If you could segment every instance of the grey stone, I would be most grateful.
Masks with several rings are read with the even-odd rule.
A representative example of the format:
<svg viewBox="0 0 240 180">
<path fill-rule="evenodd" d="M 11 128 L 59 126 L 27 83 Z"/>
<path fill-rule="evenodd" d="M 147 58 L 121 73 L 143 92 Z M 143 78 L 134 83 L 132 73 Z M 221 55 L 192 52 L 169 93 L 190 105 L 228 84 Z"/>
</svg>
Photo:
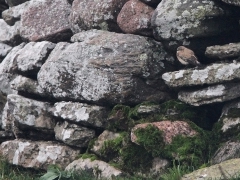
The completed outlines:
<svg viewBox="0 0 240 180">
<path fill-rule="evenodd" d="M 1 154 L 5 157 L 8 162 L 12 164 L 21 166 L 27 168 L 43 169 L 47 169 L 49 165 L 53 164 L 57 164 L 60 168 L 64 168 L 70 163 L 75 160 L 75 158 L 79 155 L 80 151 L 79 150 L 75 150 L 71 148 L 56 142 L 47 141 L 33 141 L 21 139 L 15 139 L 17 140 L 7 141 L 3 142 L 0 146 L 0 150 Z"/>
<path fill-rule="evenodd" d="M 58 122 L 54 129 L 55 133 L 55 137 L 56 139 L 61 141 L 68 145 L 79 147 L 87 147 L 90 140 L 94 138 L 95 136 L 95 131 L 91 129 L 74 124 L 71 124 L 66 121 L 62 122 L 64 123 Z"/>
<path fill-rule="evenodd" d="M 172 59 L 163 48 L 162 44 L 145 37 L 127 34 L 120 34 L 103 31 L 91 31 L 78 34 L 71 39 L 75 41 L 79 39 L 84 42 L 76 42 L 72 44 L 66 43 L 58 43 L 38 73 L 38 80 L 39 84 L 44 90 L 58 99 L 66 101 L 72 100 L 75 101 L 84 101 L 104 104 L 107 103 L 115 104 L 120 103 L 138 103 L 146 100 L 151 101 L 151 100 L 160 102 L 169 99 L 169 93 L 159 90 L 166 85 L 163 83 L 148 85 L 148 80 L 159 79 L 159 75 L 167 70 L 166 66 Z M 86 39 L 82 39 L 85 35 Z"/>
<path fill-rule="evenodd" d="M 50 104 L 45 102 L 42 102 L 26 98 L 18 95 L 12 94 L 7 96 L 7 104 L 4 109 L 5 112 L 3 113 L 2 120 L 2 128 L 8 131 L 10 131 L 14 132 L 15 136 L 18 137 L 22 137 L 27 136 L 29 139 L 29 134 L 26 134 L 21 131 L 28 130 L 36 130 L 35 135 L 34 134 L 31 136 L 38 136 L 39 138 L 43 137 L 44 139 L 49 135 L 48 139 L 49 138 L 53 135 L 53 130 L 55 126 L 55 120 L 49 115 L 48 110 L 50 108 Z M 40 134 L 42 133 L 43 135 Z"/>
<path fill-rule="evenodd" d="M 231 5 L 240 6 L 240 2 L 237 0 L 220 0 Z"/>
<path fill-rule="evenodd" d="M 156 113 L 160 111 L 160 106 L 158 105 L 141 105 L 137 108 L 137 112 L 139 115 L 143 115 L 152 114 Z"/>
<path fill-rule="evenodd" d="M 238 57 L 240 56 L 240 43 L 229 43 L 231 44 L 222 45 L 218 45 L 207 47 L 205 54 L 207 57 L 212 58 L 216 58 L 224 60 L 224 59 Z"/>
<path fill-rule="evenodd" d="M 221 33 L 236 28 L 238 18 L 234 17 L 234 10 L 222 5 L 216 1 L 211 0 L 205 1 L 179 0 L 172 1 L 166 0 L 162 0 L 157 7 L 154 12 L 152 18 L 152 24 L 154 32 L 154 37 L 159 40 L 182 40 L 192 38 L 203 37 L 207 37 L 220 34 Z"/>
<path fill-rule="evenodd" d="M 240 94 L 238 93 L 240 90 L 240 83 L 232 83 L 228 84 L 223 84 L 215 85 L 204 88 L 198 90 L 180 91 L 178 94 L 178 99 L 186 103 L 190 104 L 194 106 L 198 106 L 206 104 L 210 104 L 218 102 L 223 102 L 227 101 L 240 97 Z"/>
<path fill-rule="evenodd" d="M 6 55 L 11 51 L 12 47 L 6 44 L 0 42 L 0 63 Z"/>
<path fill-rule="evenodd" d="M 164 73 L 162 76 L 163 79 L 168 86 L 173 87 L 193 86 L 195 85 L 214 84 L 227 82 L 240 79 L 240 63 L 236 62 L 232 62 L 234 63 L 223 63 L 213 64 L 203 68 L 199 69 L 186 69 L 172 72 Z"/>
<path fill-rule="evenodd" d="M 18 22 L 16 22 L 14 26 L 10 26 L 2 19 L 0 19 L 0 25 L 1 29 L 0 34 L 0 42 L 10 45 L 14 45 L 13 46 L 20 44 L 22 42 L 19 31 L 20 27 L 20 23 Z"/>
<path fill-rule="evenodd" d="M 69 18 L 71 23 L 71 28 L 74 33 L 76 33 L 80 32 L 84 30 L 95 29 L 101 29 L 103 30 L 119 32 L 120 30 L 117 24 L 117 16 L 120 11 L 122 7 L 128 0 L 105 0 L 101 1 L 89 0 L 74 0 L 72 6 L 72 10 L 71 14 Z"/>
<path fill-rule="evenodd" d="M 152 166 L 150 170 L 149 171 L 150 176 L 158 176 L 164 173 L 169 166 L 170 164 L 169 160 L 164 159 L 159 157 L 155 157 L 152 162 Z"/>
<path fill-rule="evenodd" d="M 124 175 L 125 174 L 121 171 L 115 168 L 107 163 L 103 161 L 97 160 L 92 161 L 89 159 L 84 159 L 80 158 L 80 159 L 73 161 L 72 163 L 67 166 L 65 170 L 72 171 L 72 170 L 77 171 L 82 170 L 86 171 L 90 171 L 94 173 L 94 175 L 98 178 L 105 178 L 110 180 L 115 178 L 116 177 L 120 177 Z"/>
<path fill-rule="evenodd" d="M 5 21 L 7 24 L 11 26 L 15 24 L 15 22 L 19 21 L 21 17 L 22 14 L 28 6 L 29 5 L 29 1 L 28 1 L 24 3 L 13 7 L 11 7 L 8 9 L 2 12 L 2 17 Z"/>
<path fill-rule="evenodd" d="M 39 0 L 35 1 L 30 1 L 28 8 L 26 8 L 24 12 L 21 16 L 21 20 L 20 33 L 21 37 L 30 41 L 34 41 L 47 40 L 54 42 L 64 41 L 65 40 L 69 40 L 72 34 L 70 29 L 70 25 L 68 19 L 68 17 L 71 11 L 71 5 L 65 0 Z"/>
<path fill-rule="evenodd" d="M 215 153 L 212 158 L 211 161 L 212 164 L 218 164 L 222 162 L 227 160 L 236 158 L 240 158 L 240 142 L 238 141 L 228 141 L 221 145 L 221 146 Z"/>
<path fill-rule="evenodd" d="M 239 175 L 240 167 L 240 159 L 231 159 L 215 165 L 197 170 L 192 172 L 192 173 L 185 175 L 180 179 L 183 180 L 207 180 L 212 179 L 216 180 L 225 179 L 230 179 L 237 175 Z"/>
<path fill-rule="evenodd" d="M 6 3 L 11 7 L 16 6 L 23 3 L 27 1 L 30 1 L 28 0 L 5 0 Z"/>
<path fill-rule="evenodd" d="M 107 120 L 109 112 L 111 111 L 107 108 L 100 106 L 93 105 L 89 105 L 84 103 L 70 102 L 58 102 L 54 104 L 54 107 L 51 112 L 52 112 L 53 116 L 76 123 L 89 126 L 102 128 L 106 127 Z"/>
</svg>

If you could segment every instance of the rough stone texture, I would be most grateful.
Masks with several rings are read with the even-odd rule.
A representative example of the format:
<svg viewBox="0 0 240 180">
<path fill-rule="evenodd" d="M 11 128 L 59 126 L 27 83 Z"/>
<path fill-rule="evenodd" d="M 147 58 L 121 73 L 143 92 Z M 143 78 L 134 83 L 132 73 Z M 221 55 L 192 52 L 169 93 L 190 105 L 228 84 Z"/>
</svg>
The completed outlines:
<svg viewBox="0 0 240 180">
<path fill-rule="evenodd" d="M 231 5 L 240 6 L 240 4 L 239 0 L 220 0 Z"/>
<path fill-rule="evenodd" d="M 15 24 L 15 22 L 19 21 L 21 17 L 21 16 L 25 10 L 29 5 L 29 1 L 26 2 L 17 6 L 11 7 L 8 9 L 2 12 L 2 17 L 5 21 L 7 24 L 11 26 Z"/>
<path fill-rule="evenodd" d="M 147 36 L 151 36 L 153 35 L 153 31 L 151 27 L 151 20 L 152 14 L 154 10 L 152 7 L 148 6 L 140 1 L 138 0 L 131 0 L 126 3 L 125 4 L 118 15 L 117 20 L 117 22 L 122 31 L 126 33 L 134 34 L 138 34 Z"/>
<path fill-rule="evenodd" d="M 183 121 L 159 121 L 161 122 L 157 122 L 149 123 L 139 124 L 133 127 L 133 128 L 131 131 L 131 141 L 137 144 L 137 138 L 135 134 L 134 133 L 137 129 L 141 128 L 145 128 L 149 125 L 151 125 L 156 126 L 159 130 L 163 132 L 163 139 L 166 144 L 170 144 L 175 136 L 180 135 L 188 137 L 192 137 L 198 134 L 197 133 L 197 132 L 191 128 L 187 122 Z"/>
<path fill-rule="evenodd" d="M 41 139 L 43 136 L 44 140 L 46 137 L 50 138 L 53 134 L 53 130 L 55 125 L 55 121 L 52 118 L 48 113 L 48 109 L 50 108 L 50 104 L 45 102 L 42 102 L 26 98 L 18 95 L 12 94 L 11 94 L 7 96 L 7 105 L 5 106 L 2 118 L 2 128 L 8 131 L 13 131 L 16 137 L 20 137 L 27 136 L 29 139 L 29 134 L 26 133 L 21 131 L 34 130 L 35 130 L 35 136 L 37 136 Z M 41 135 L 42 132 L 45 135 Z M 34 131 L 33 133 L 33 137 L 34 135 Z"/>
<path fill-rule="evenodd" d="M 144 2 L 144 3 L 154 7 L 158 5 L 161 1 L 162 0 L 139 0 L 143 2 Z"/>
<path fill-rule="evenodd" d="M 20 37 L 19 31 L 20 25 L 20 23 L 19 22 L 15 23 L 15 25 L 14 26 L 10 26 L 2 19 L 0 19 L 0 25 L 1 29 L 0 34 L 0 42 L 10 45 L 17 45 L 21 43 L 22 41 Z"/>
<path fill-rule="evenodd" d="M 11 7 L 16 6 L 23 3 L 27 1 L 30 1 L 28 0 L 5 0 L 6 3 Z"/>
<path fill-rule="evenodd" d="M 183 180 L 207 180 L 212 179 L 216 180 L 221 179 L 230 179 L 236 176 L 237 175 L 239 175 L 240 167 L 240 159 L 230 159 L 232 160 L 225 161 L 219 164 L 197 170 L 189 174 L 185 175 L 180 179 Z"/>
<path fill-rule="evenodd" d="M 236 28 L 238 18 L 234 17 L 233 10 L 221 5 L 217 2 L 212 0 L 204 1 L 180 0 L 171 1 L 167 0 L 162 0 L 157 7 L 152 17 L 152 24 L 154 32 L 154 37 L 159 40 L 181 40 L 190 38 L 203 37 L 209 36 L 216 35 L 228 30 Z"/>
<path fill-rule="evenodd" d="M 162 75 L 162 77 L 166 84 L 171 87 L 175 87 L 192 86 L 196 85 L 213 84 L 222 83 L 240 79 L 240 63 L 232 62 L 234 63 L 223 63 L 213 64 L 201 69 L 188 69 L 171 72 L 166 73 Z"/>
<path fill-rule="evenodd" d="M 90 159 L 84 159 L 80 158 L 80 159 L 74 161 L 70 164 L 67 166 L 65 170 L 71 171 L 72 170 L 77 171 L 81 170 L 88 171 L 94 172 L 93 173 L 97 178 L 112 179 L 115 177 L 119 177 L 124 175 L 123 172 L 109 165 L 108 163 L 98 160 L 91 161 Z"/>
<path fill-rule="evenodd" d="M 153 159 L 152 163 L 152 167 L 149 172 L 151 173 L 149 174 L 155 176 L 161 174 L 166 171 L 167 167 L 169 167 L 170 163 L 168 160 L 157 157 Z"/>
<path fill-rule="evenodd" d="M 79 147 L 87 147 L 90 140 L 94 138 L 95 136 L 95 131 L 91 129 L 84 127 L 79 126 L 75 124 L 71 124 L 66 121 L 62 122 L 58 122 L 54 129 L 55 133 L 55 137 L 56 139 L 61 141 L 68 145 Z"/>
<path fill-rule="evenodd" d="M 36 1 L 30 1 L 28 8 L 24 12 L 21 17 L 21 22 L 20 33 L 21 37 L 30 41 L 48 40 L 53 42 L 57 42 L 67 40 L 71 37 L 72 34 L 70 29 L 70 25 L 68 19 L 68 17 L 71 11 L 71 5 L 65 0 L 40 0 Z"/>
<path fill-rule="evenodd" d="M 6 55 L 11 51 L 12 47 L 6 44 L 0 42 L 0 63 Z"/>
<path fill-rule="evenodd" d="M 7 101 L 7 97 L 0 91 L 0 130 L 2 125 L 2 119 L 1 121 L 2 117 L 2 116 L 4 109 L 5 106 Z"/>
<path fill-rule="evenodd" d="M 221 147 L 216 151 L 211 160 L 212 165 L 213 164 L 217 164 L 230 159 L 239 158 L 240 156 L 240 142 L 238 141 L 229 141 L 221 145 Z"/>
<path fill-rule="evenodd" d="M 102 156 L 101 150 L 104 146 L 104 143 L 109 140 L 113 140 L 121 136 L 119 135 L 121 134 L 113 132 L 106 130 L 101 134 L 100 134 L 96 141 L 94 143 L 91 149 L 91 151 L 100 156 Z M 105 157 L 103 158 L 107 158 L 109 157 Z"/>
<path fill-rule="evenodd" d="M 104 0 L 100 1 L 90 0 L 74 0 L 72 6 L 72 10 L 71 14 L 69 18 L 71 23 L 71 28 L 74 33 L 77 33 L 83 31 L 81 30 L 98 29 L 119 32 L 120 30 L 117 24 L 117 16 L 120 11 L 122 7 L 128 0 Z"/>
<path fill-rule="evenodd" d="M 72 39 L 74 41 L 81 41 L 87 38 L 82 42 L 76 42 L 72 44 L 66 43 L 58 43 L 50 55 L 46 62 L 41 68 L 38 74 L 38 81 L 40 86 L 47 92 L 51 94 L 58 99 L 65 100 L 84 101 L 104 104 L 107 103 L 115 104 L 122 103 L 129 103 L 133 104 L 148 100 L 156 101 L 160 102 L 169 98 L 168 93 L 161 91 L 160 88 L 165 87 L 164 83 L 150 84 L 148 80 L 158 79 L 163 72 L 167 70 L 167 65 L 170 60 L 162 45 L 148 38 L 129 34 L 120 34 L 103 31 L 90 31 L 75 35 Z"/>
<path fill-rule="evenodd" d="M 46 170 L 49 165 L 52 164 L 57 164 L 60 168 L 64 168 L 76 158 L 79 154 L 79 150 L 75 150 L 69 147 L 62 145 L 59 143 L 48 141 L 49 142 L 43 141 L 34 141 L 19 139 L 15 139 L 17 140 L 7 141 L 3 142 L 0 147 L 0 153 L 7 159 L 9 163 L 16 165 L 22 166 L 27 168 L 44 169 Z"/>
<path fill-rule="evenodd" d="M 210 104 L 218 102 L 222 102 L 227 101 L 240 97 L 240 94 L 238 93 L 240 90 L 240 83 L 231 83 L 227 84 L 223 84 L 211 86 L 207 87 L 208 88 L 203 88 L 199 90 L 180 91 L 178 94 L 178 99 L 186 103 L 190 104 L 194 106 L 199 106 L 205 104 Z"/>
<path fill-rule="evenodd" d="M 160 111 L 160 106 L 158 105 L 140 105 L 136 110 L 137 110 L 137 112 L 139 115 L 143 115 L 154 114 Z"/>
<path fill-rule="evenodd" d="M 16 78 L 11 81 L 10 85 L 11 89 L 15 90 L 22 94 L 35 95 L 42 97 L 47 97 L 47 95 L 41 88 L 38 84 L 38 82 L 32 79 L 19 75 Z"/>
<path fill-rule="evenodd" d="M 229 43 L 231 44 L 221 45 L 223 46 L 218 45 L 207 47 L 205 54 L 207 57 L 211 58 L 215 58 L 222 59 L 222 60 L 230 58 L 239 57 L 240 55 L 240 43 Z"/>
<path fill-rule="evenodd" d="M 102 128 L 106 126 L 108 115 L 110 111 L 109 109 L 101 106 L 91 105 L 86 104 L 82 103 L 66 102 L 59 102 L 54 104 L 54 107 L 51 112 L 56 117 L 61 118 L 65 120 L 71 121 L 74 123 L 78 123 L 84 125 L 95 127 L 98 127 Z"/>
</svg>

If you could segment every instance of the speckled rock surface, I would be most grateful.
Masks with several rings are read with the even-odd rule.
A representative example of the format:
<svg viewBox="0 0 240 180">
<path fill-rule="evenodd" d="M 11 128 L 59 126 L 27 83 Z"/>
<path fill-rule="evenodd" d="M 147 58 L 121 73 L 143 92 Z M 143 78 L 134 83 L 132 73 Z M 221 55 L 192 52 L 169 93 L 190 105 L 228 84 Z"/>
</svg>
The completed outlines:
<svg viewBox="0 0 240 180">
<path fill-rule="evenodd" d="M 27 1 L 30 1 L 28 0 L 5 0 L 5 1 L 10 7 L 15 6 L 16 6 L 23 3 Z"/>
<path fill-rule="evenodd" d="M 154 32 L 154 37 L 159 40 L 181 40 L 190 38 L 203 37 L 215 35 L 230 29 L 235 25 L 238 25 L 231 10 L 224 6 L 222 6 L 216 1 L 211 0 L 205 1 L 180 0 L 172 1 L 166 0 L 162 0 L 159 4 L 154 13 L 152 17 L 152 24 Z M 224 19 L 228 16 L 228 20 Z"/>
<path fill-rule="evenodd" d="M 240 43 L 229 43 L 231 44 L 221 45 L 223 46 L 218 45 L 207 47 L 205 54 L 207 57 L 212 58 L 216 58 L 224 60 L 224 59 L 238 57 L 240 56 Z"/>
<path fill-rule="evenodd" d="M 20 37 L 19 28 L 20 30 L 20 24 L 19 22 L 15 23 L 15 25 L 14 26 L 10 26 L 2 19 L 0 19 L 0 25 L 1 29 L 0 34 L 0 42 L 10 45 L 17 45 L 21 43 L 22 41 Z"/>
<path fill-rule="evenodd" d="M 54 108 L 50 111 L 55 117 L 70 121 L 74 123 L 90 126 L 95 127 L 104 128 L 106 125 L 109 112 L 110 114 L 110 109 L 109 109 L 105 107 L 93 105 L 89 105 L 85 103 L 69 102 L 58 102 L 54 104 Z"/>
<path fill-rule="evenodd" d="M 6 44 L 0 42 L 0 61 L 2 61 L 7 54 L 11 51 L 12 47 Z"/>
<path fill-rule="evenodd" d="M 21 17 L 22 14 L 29 5 L 29 1 L 26 2 L 17 6 L 11 7 L 8 9 L 2 12 L 2 17 L 7 24 L 11 26 L 15 24 L 15 22 L 19 21 Z"/>
<path fill-rule="evenodd" d="M 76 42 L 72 44 L 68 43 L 58 43 L 57 45 L 41 68 L 38 74 L 38 81 L 40 86 L 47 92 L 51 94 L 56 98 L 66 101 L 70 100 L 79 101 L 83 100 L 88 102 L 117 104 L 118 103 L 137 103 L 148 100 L 152 100 L 160 102 L 169 98 L 169 94 L 159 89 L 165 86 L 163 82 L 152 84 L 149 80 L 157 80 L 162 73 L 166 71 L 168 62 L 172 60 L 167 54 L 163 48 L 162 44 L 141 36 L 121 34 L 99 31 L 91 31 L 82 33 L 73 36 L 72 40 L 85 40 L 82 42 Z"/>
<path fill-rule="evenodd" d="M 0 152 L 11 164 L 18 165 L 28 168 L 43 169 L 47 170 L 47 167 L 51 164 L 57 164 L 60 168 L 64 168 L 75 159 L 80 152 L 79 150 L 75 150 L 71 148 L 56 142 L 46 141 L 33 141 L 21 139 L 15 139 L 17 140 L 7 141 L 3 142 L 0 147 Z"/>
<path fill-rule="evenodd" d="M 27 135 L 22 132 L 22 131 L 33 130 L 34 128 L 36 134 L 35 135 L 41 136 L 40 133 L 42 133 L 49 137 L 53 135 L 53 131 L 55 124 L 55 120 L 49 115 L 48 110 L 50 108 L 50 104 L 45 102 L 42 102 L 26 98 L 18 95 L 12 94 L 7 96 L 7 105 L 5 106 L 2 118 L 2 128 L 9 131 L 13 131 L 16 137 L 22 137 Z"/>
<path fill-rule="evenodd" d="M 71 28 L 74 33 L 76 33 L 80 32 L 84 30 L 95 29 L 99 29 L 111 31 L 120 32 L 120 29 L 117 24 L 117 16 L 120 11 L 122 7 L 128 0 L 104 0 L 100 1 L 90 0 L 74 0 L 72 6 L 72 11 L 70 16 Z"/>
<path fill-rule="evenodd" d="M 214 84 L 227 82 L 240 79 L 240 63 L 236 62 L 237 63 L 233 62 L 234 63 L 223 63 L 213 64 L 200 69 L 188 69 L 171 72 L 163 74 L 162 77 L 166 84 L 171 87 L 175 87 L 190 86 L 208 84 Z"/>
<path fill-rule="evenodd" d="M 240 97 L 240 94 L 238 93 L 240 90 L 240 83 L 231 83 L 229 84 L 223 84 L 215 85 L 204 88 L 197 90 L 190 90 L 180 91 L 178 94 L 178 99 L 186 103 L 190 104 L 194 106 L 198 106 L 206 104 L 210 104 L 218 102 L 223 102 L 227 101 Z"/>
<path fill-rule="evenodd" d="M 240 142 L 238 141 L 227 141 L 227 142 L 222 144 L 220 148 L 216 151 L 211 160 L 212 165 L 213 164 L 217 164 L 227 160 L 236 158 L 240 158 Z"/>
<path fill-rule="evenodd" d="M 94 138 L 95 136 L 95 131 L 92 129 L 91 129 L 74 124 L 71 124 L 66 121 L 62 122 L 58 122 L 54 129 L 55 133 L 55 137 L 56 139 L 61 141 L 68 145 L 72 146 L 81 147 L 87 147 L 90 140 Z"/>
<path fill-rule="evenodd" d="M 220 0 L 231 5 L 233 5 L 240 6 L 240 2 L 237 0 Z"/>
<path fill-rule="evenodd" d="M 134 34 L 138 34 L 147 36 L 151 36 L 153 35 L 153 31 L 151 27 L 151 20 L 152 14 L 154 10 L 153 8 L 145 4 L 138 0 L 131 0 L 126 3 L 125 4 L 118 15 L 117 20 L 117 22 L 122 31 L 126 33 Z"/>
<path fill-rule="evenodd" d="M 139 124 L 133 127 L 133 128 L 131 131 L 131 141 L 135 143 L 137 143 L 137 138 L 135 134 L 134 133 L 137 129 L 141 128 L 145 128 L 149 125 L 151 125 L 156 126 L 159 130 L 163 132 L 163 139 L 166 144 L 168 144 L 172 142 L 173 137 L 180 135 L 190 137 L 194 136 L 198 133 L 196 131 L 192 129 L 188 123 L 183 121 L 159 121 L 161 122 L 157 122 L 149 123 Z"/>
<path fill-rule="evenodd" d="M 115 168 L 107 163 L 103 161 L 97 160 L 92 161 L 89 159 L 84 159 L 80 158 L 80 159 L 74 161 L 70 164 L 67 166 L 65 170 L 72 171 L 70 170 L 80 171 L 78 170 L 83 170 L 93 172 L 93 174 L 97 177 L 98 177 L 109 179 L 113 179 L 111 178 L 122 176 L 124 173 L 121 171 Z"/>
<path fill-rule="evenodd" d="M 72 33 L 70 29 L 70 24 L 68 20 L 68 17 L 71 11 L 71 5 L 65 0 L 40 0 L 36 1 L 30 1 L 29 6 L 25 10 L 21 17 L 20 36 L 30 41 L 48 40 L 53 42 L 57 42 L 66 40 L 70 39 Z"/>
<path fill-rule="evenodd" d="M 240 168 L 240 159 L 230 159 L 232 160 L 225 161 L 219 164 L 197 170 L 189 174 L 185 175 L 180 179 L 182 180 L 207 180 L 212 179 L 216 180 L 225 179 L 230 179 L 239 174 Z"/>
</svg>

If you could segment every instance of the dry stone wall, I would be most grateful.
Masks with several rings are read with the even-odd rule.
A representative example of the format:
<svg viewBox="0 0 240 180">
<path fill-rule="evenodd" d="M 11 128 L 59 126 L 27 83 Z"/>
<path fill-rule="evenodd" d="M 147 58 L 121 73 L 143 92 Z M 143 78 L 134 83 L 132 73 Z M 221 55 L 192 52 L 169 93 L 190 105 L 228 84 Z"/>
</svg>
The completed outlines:
<svg viewBox="0 0 240 180">
<path fill-rule="evenodd" d="M 239 141 L 234 141 L 239 134 L 240 115 L 238 102 L 240 85 L 239 67 L 240 43 L 239 29 L 240 11 L 239 2 L 232 0 L 211 0 L 207 1 L 173 0 L 106 0 L 102 1 L 88 0 L 0 0 L 0 123 L 1 127 L 0 134 L 0 153 L 5 156 L 10 163 L 28 168 L 45 169 L 51 164 L 58 164 L 61 168 L 72 169 L 87 169 L 93 171 L 99 166 L 103 177 L 121 176 L 127 173 L 136 173 L 160 175 L 170 165 L 170 161 L 179 161 L 199 167 L 204 162 L 206 153 L 211 145 L 211 139 L 216 140 L 215 144 L 224 144 L 238 147 Z M 176 50 L 180 44 L 193 49 L 202 65 L 198 67 L 184 67 L 177 61 Z M 219 163 L 225 160 L 238 157 L 238 151 L 232 151 L 231 156 L 220 159 L 224 154 L 226 147 L 222 146 L 211 159 Z M 81 154 L 97 156 L 98 160 L 85 159 Z M 224 107 L 221 113 L 211 114 L 218 107 Z M 108 162 L 117 164 L 120 169 L 110 166 Z M 198 153 L 190 147 L 198 147 Z M 196 161 L 191 160 L 190 156 L 194 155 Z M 214 139 L 217 132 L 219 139 Z M 213 122 L 216 126 L 212 130 Z M 211 133 L 204 131 L 211 129 Z M 181 146 L 186 148 L 182 151 Z"/>
</svg>

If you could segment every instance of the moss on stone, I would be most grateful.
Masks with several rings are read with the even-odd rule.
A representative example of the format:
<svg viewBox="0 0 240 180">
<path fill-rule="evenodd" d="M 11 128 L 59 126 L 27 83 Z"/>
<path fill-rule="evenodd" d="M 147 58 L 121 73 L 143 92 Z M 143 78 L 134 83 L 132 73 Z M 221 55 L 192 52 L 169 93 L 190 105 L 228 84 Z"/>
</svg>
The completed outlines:
<svg viewBox="0 0 240 180">
<path fill-rule="evenodd" d="M 86 159 L 90 159 L 92 161 L 99 159 L 98 158 L 95 154 L 83 153 L 85 154 L 81 154 L 80 153 L 79 158 Z"/>
</svg>

